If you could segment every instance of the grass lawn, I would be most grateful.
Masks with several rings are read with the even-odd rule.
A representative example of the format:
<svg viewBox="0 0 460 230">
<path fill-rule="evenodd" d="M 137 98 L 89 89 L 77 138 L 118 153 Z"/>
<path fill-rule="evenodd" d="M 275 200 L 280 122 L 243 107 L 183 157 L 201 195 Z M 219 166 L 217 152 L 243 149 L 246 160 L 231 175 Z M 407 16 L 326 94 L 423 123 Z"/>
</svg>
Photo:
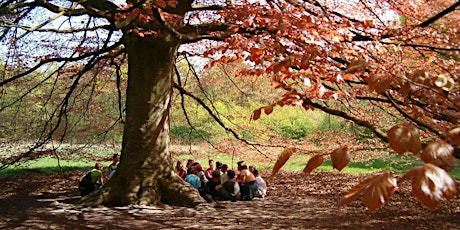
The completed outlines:
<svg viewBox="0 0 460 230">
<path fill-rule="evenodd" d="M 343 169 L 342 172 L 355 174 L 366 173 L 373 173 L 385 170 L 391 171 L 395 173 L 403 173 L 418 165 L 422 165 L 422 162 L 413 158 L 396 155 L 393 156 L 378 158 L 365 162 L 350 162 L 348 166 Z M 31 172 L 57 172 L 90 169 L 94 167 L 94 161 L 59 160 L 52 157 L 44 157 L 39 159 L 31 161 L 0 171 L 0 174 L 22 173 Z M 260 170 L 270 170 L 276 162 L 268 159 L 264 161 L 258 160 L 257 162 L 240 158 L 239 157 L 225 154 L 220 154 L 212 157 L 215 162 L 219 161 L 229 165 L 229 169 L 236 169 L 236 163 L 241 160 L 245 160 L 248 165 L 255 165 Z M 281 169 L 285 171 L 297 171 L 301 172 L 304 168 L 310 157 L 306 155 L 293 155 Z M 188 158 L 193 158 L 201 164 L 204 169 L 208 167 L 208 157 L 198 157 L 186 154 L 173 157 L 174 161 L 181 159 L 185 163 Z M 338 171 L 331 168 L 332 164 L 330 160 L 325 160 L 321 166 L 313 171 Z M 449 173 L 454 179 L 460 179 L 460 167 L 455 167 L 457 168 Z M 107 167 L 112 162 L 108 161 L 100 161 Z"/>
</svg>

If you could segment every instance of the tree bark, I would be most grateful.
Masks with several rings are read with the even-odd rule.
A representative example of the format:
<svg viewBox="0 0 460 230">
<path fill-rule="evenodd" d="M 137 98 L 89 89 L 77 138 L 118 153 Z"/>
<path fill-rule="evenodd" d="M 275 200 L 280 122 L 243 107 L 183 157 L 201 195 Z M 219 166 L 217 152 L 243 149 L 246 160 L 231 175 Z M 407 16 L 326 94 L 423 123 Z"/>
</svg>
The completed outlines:
<svg viewBox="0 0 460 230">
<path fill-rule="evenodd" d="M 195 206 L 206 201 L 200 197 L 198 192 L 176 174 L 170 153 L 170 141 L 169 137 L 171 98 L 173 90 L 173 69 L 179 41 L 169 34 L 163 33 L 156 37 L 140 37 L 134 34 L 126 36 L 125 44 L 128 52 L 128 82 L 126 108 L 126 117 L 120 162 L 114 175 L 103 188 L 83 199 L 83 204 L 90 205 L 99 205 L 114 206 L 138 204 L 143 205 L 157 205 L 163 203 L 182 206 Z"/>
</svg>

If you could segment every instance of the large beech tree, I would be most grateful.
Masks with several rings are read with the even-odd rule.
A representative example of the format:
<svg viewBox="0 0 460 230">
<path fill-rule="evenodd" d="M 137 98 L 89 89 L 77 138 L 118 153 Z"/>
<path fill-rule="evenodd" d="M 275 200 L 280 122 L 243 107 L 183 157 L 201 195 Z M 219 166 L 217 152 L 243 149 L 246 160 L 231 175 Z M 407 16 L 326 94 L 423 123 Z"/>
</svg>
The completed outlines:
<svg viewBox="0 0 460 230">
<path fill-rule="evenodd" d="M 168 203 L 178 205 L 193 206 L 204 200 L 174 172 L 169 151 L 169 120 L 173 88 L 181 94 L 201 101 L 189 93 L 175 77 L 174 66 L 180 45 L 193 46 L 185 53 L 213 60 L 210 65 L 217 63 L 246 62 L 250 68 L 238 74 L 242 77 L 264 74 L 272 79 L 271 87 L 286 92 L 282 97 L 267 105 L 254 111 L 251 118 L 256 121 L 264 112 L 267 116 L 278 106 L 293 105 L 307 109 L 319 109 L 327 113 L 341 117 L 371 130 L 375 136 L 389 143 L 394 152 L 419 154 L 427 164 L 410 171 L 400 179 L 411 179 L 415 195 L 430 208 L 435 208 L 443 199 L 451 199 L 456 193 L 455 182 L 443 171 L 452 169 L 455 164 L 454 147 L 459 145 L 459 97 L 458 76 L 459 45 L 457 1 L 341 1 L 337 0 L 323 1 L 276 0 L 256 1 L 129 0 L 123 3 L 98 0 L 77 1 L 55 0 L 8 0 L 0 4 L 0 17 L 2 50 L 5 54 L 5 70 L 0 85 L 4 88 L 25 83 L 32 75 L 42 74 L 43 80 L 32 86 L 13 103 L 18 103 L 41 84 L 50 80 L 54 85 L 68 84 L 68 90 L 44 124 L 36 145 L 16 158 L 9 159 L 4 166 L 29 154 L 50 140 L 58 139 L 56 131 L 64 129 L 60 134 L 65 135 L 69 124 L 67 115 L 80 94 L 78 86 L 96 84 L 98 78 L 108 78 L 107 73 L 116 73 L 115 81 L 122 86 L 120 67 L 128 59 L 126 105 L 121 162 L 116 174 L 102 189 L 83 200 L 92 204 L 115 205 Z M 366 204 L 372 212 L 392 195 L 397 185 L 397 179 L 387 171 L 360 183 L 341 200 L 340 205 L 350 202 L 363 193 Z M 351 146 L 344 146 L 331 153 L 332 165 L 340 170 L 348 164 Z M 326 154 L 313 156 L 304 171 L 308 173 L 321 164 Z M 294 151 L 290 148 L 283 152 L 275 165 L 273 176 Z M 374 117 L 376 107 L 388 113 L 385 117 Z M 13 104 L 1 104 L 3 110 Z"/>
</svg>

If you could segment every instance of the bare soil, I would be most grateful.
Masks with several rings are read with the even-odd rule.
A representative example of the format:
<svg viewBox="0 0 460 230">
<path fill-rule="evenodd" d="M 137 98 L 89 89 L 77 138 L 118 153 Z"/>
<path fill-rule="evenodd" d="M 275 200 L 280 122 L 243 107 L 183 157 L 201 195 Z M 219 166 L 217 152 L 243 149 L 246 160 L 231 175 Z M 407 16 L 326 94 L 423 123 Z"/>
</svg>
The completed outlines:
<svg viewBox="0 0 460 230">
<path fill-rule="evenodd" d="M 418 202 L 411 194 L 410 183 L 405 182 L 385 205 L 374 213 L 368 212 L 360 199 L 347 206 L 338 208 L 336 203 L 344 193 L 366 175 L 354 175 L 338 173 L 316 172 L 309 174 L 282 172 L 268 182 L 269 190 L 267 198 L 257 198 L 251 201 L 223 202 L 200 205 L 195 208 L 174 207 L 165 205 L 161 207 L 140 206 L 122 207 L 78 208 L 72 204 L 79 199 L 76 181 L 83 172 L 76 171 L 60 174 L 32 173 L 28 174 L 0 176 L 0 229 L 240 229 L 244 228 L 255 229 L 417 229 L 460 229 L 460 199 L 457 197 L 448 202 L 444 202 L 434 211 L 430 211 Z"/>
</svg>

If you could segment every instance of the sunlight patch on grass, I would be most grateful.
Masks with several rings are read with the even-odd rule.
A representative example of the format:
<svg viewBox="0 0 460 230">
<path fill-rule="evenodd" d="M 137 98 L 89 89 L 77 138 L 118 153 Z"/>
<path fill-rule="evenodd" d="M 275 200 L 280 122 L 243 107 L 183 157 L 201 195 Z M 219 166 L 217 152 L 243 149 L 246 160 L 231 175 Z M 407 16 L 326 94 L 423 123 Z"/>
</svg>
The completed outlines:
<svg viewBox="0 0 460 230">
<path fill-rule="evenodd" d="M 38 159 L 29 161 L 16 166 L 13 166 L 1 171 L 0 170 L 0 174 L 24 173 L 29 172 L 53 172 L 70 171 L 80 169 L 89 169 L 94 168 L 95 162 L 83 161 L 66 160 L 62 160 L 58 161 L 55 157 L 43 157 Z M 111 161 L 101 161 L 105 167 L 109 165 Z"/>
<path fill-rule="evenodd" d="M 416 166 L 422 164 L 422 162 L 413 158 L 402 158 L 398 156 L 391 156 L 374 159 L 367 162 L 350 162 L 348 166 L 341 171 L 342 173 L 361 174 L 374 173 L 386 170 L 396 173 L 404 173 Z M 44 157 L 39 159 L 26 162 L 16 166 L 11 167 L 1 171 L 0 174 L 24 173 L 31 172 L 58 172 L 82 169 L 89 169 L 93 168 L 95 162 L 91 161 L 62 160 L 58 162 L 57 158 L 51 157 Z M 238 161 L 244 160 L 248 165 L 255 165 L 258 170 L 271 170 L 276 160 L 257 161 L 257 162 L 226 154 L 217 154 L 212 157 L 215 163 L 219 161 L 228 165 L 230 169 L 236 170 Z M 302 172 L 311 156 L 298 154 L 291 157 L 281 169 L 281 171 L 298 172 Z M 190 154 L 182 154 L 184 155 L 173 156 L 174 165 L 179 158 L 186 165 L 187 159 L 191 158 L 200 163 L 204 169 L 209 168 L 208 161 L 211 157 L 201 156 L 198 157 Z M 339 172 L 332 168 L 332 162 L 329 160 L 325 160 L 322 165 L 313 171 Z M 460 179 L 460 167 L 456 167 L 456 169 L 448 173 L 455 179 Z M 111 162 L 109 161 L 101 161 L 106 168 Z"/>
</svg>

